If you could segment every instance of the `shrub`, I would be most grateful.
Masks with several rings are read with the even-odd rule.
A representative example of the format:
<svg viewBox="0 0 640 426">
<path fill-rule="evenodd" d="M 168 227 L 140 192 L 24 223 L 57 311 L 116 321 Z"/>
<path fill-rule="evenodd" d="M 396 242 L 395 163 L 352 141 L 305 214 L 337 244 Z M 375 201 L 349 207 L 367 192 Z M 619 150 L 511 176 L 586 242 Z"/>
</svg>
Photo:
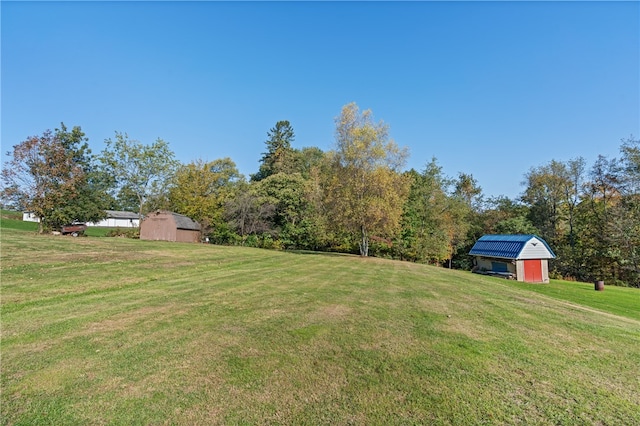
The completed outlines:
<svg viewBox="0 0 640 426">
<path fill-rule="evenodd" d="M 139 239 L 140 235 L 139 228 L 117 228 L 112 230 L 111 230 L 106 233 L 106 237 L 122 237 L 126 238 Z"/>
</svg>

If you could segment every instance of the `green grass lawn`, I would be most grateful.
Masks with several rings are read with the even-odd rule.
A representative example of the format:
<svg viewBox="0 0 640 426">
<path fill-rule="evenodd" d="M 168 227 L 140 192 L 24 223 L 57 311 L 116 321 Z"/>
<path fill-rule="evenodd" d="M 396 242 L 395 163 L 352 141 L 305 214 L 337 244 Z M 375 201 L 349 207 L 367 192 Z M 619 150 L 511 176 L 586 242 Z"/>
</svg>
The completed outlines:
<svg viewBox="0 0 640 426">
<path fill-rule="evenodd" d="M 39 224 L 35 222 L 23 221 L 20 219 L 11 218 L 4 216 L 0 218 L 0 231 L 4 231 L 5 229 L 9 229 L 25 231 L 30 231 L 37 232 L 38 230 Z"/>
<path fill-rule="evenodd" d="M 623 425 L 640 424 L 640 344 L 640 290 L 610 287 L 596 293 L 592 285 L 555 281 L 547 285 L 527 284 L 415 264 L 341 255 L 292 253 L 210 245 L 154 242 L 116 238 L 75 238 L 44 236 L 4 226 L 1 242 L 2 314 L 1 422 L 8 425 L 109 424 L 119 425 L 194 424 L 500 424 Z"/>
<path fill-rule="evenodd" d="M 1 229 L 12 229 L 38 232 L 38 223 L 26 221 L 22 221 L 22 217 L 21 213 L 6 210 L 2 210 L 0 219 L 1 225 Z M 101 227 L 88 227 L 84 234 L 85 236 L 94 237 L 106 237 L 108 232 L 119 228 Z"/>
</svg>

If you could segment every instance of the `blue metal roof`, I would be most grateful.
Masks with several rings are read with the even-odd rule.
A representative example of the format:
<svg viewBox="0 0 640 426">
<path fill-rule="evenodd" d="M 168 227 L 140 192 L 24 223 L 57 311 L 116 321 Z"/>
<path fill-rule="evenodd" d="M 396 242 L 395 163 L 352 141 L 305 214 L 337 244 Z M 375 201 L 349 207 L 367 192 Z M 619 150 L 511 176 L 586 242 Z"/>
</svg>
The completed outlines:
<svg viewBox="0 0 640 426">
<path fill-rule="evenodd" d="M 534 238 L 542 242 L 552 257 L 554 258 L 555 254 L 544 240 L 532 234 L 521 235 L 501 235 L 484 235 L 478 240 L 469 253 L 471 255 L 477 255 L 510 259 L 518 259 L 529 241 Z"/>
</svg>

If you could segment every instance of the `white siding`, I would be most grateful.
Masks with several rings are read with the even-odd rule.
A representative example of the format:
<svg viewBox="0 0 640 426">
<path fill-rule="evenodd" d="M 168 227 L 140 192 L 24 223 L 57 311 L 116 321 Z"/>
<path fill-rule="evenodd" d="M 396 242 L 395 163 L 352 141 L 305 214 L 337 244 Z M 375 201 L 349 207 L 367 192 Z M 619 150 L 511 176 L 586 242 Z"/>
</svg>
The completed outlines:
<svg viewBox="0 0 640 426">
<path fill-rule="evenodd" d="M 110 217 L 95 223 L 91 222 L 87 223 L 87 226 L 96 227 L 110 227 L 131 228 L 135 228 L 139 227 L 139 218 L 133 218 L 132 219 L 126 218 L 116 218 Z M 23 221 L 36 222 L 40 222 L 40 219 L 32 212 L 23 212 Z"/>
<path fill-rule="evenodd" d="M 23 212 L 23 221 L 36 222 L 40 222 L 40 219 L 32 212 Z"/>
<path fill-rule="evenodd" d="M 548 261 L 547 259 L 543 259 L 541 260 L 542 264 L 542 274 L 543 282 L 545 283 L 549 283 L 549 278 Z"/>
<path fill-rule="evenodd" d="M 528 241 L 518 257 L 518 259 L 544 259 L 553 258 L 553 257 L 543 242 L 538 239 L 534 237 Z"/>
<path fill-rule="evenodd" d="M 524 262 L 520 260 L 516 260 L 516 277 L 517 281 L 524 282 Z"/>
<path fill-rule="evenodd" d="M 108 218 L 96 223 L 87 223 L 87 226 L 98 227 L 110 227 L 131 228 L 135 228 L 139 226 L 139 219 L 126 219 L 112 218 Z"/>
</svg>

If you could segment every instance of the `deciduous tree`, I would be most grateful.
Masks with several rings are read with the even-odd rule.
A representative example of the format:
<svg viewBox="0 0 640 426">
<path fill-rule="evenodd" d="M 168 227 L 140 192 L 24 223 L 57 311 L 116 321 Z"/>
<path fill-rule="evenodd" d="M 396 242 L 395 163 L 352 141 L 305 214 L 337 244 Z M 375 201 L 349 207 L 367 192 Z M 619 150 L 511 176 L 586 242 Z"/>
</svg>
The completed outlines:
<svg viewBox="0 0 640 426">
<path fill-rule="evenodd" d="M 640 140 L 631 135 L 628 139 L 623 139 L 620 149 L 622 156 L 624 172 L 624 178 L 623 193 L 636 196 L 640 196 Z"/>
<path fill-rule="evenodd" d="M 621 175 L 619 187 L 620 196 L 618 202 L 614 204 L 609 216 L 609 225 L 607 229 L 607 238 L 610 248 L 609 252 L 620 266 L 619 278 L 628 284 L 640 288 L 640 141 L 632 136 L 623 140 L 620 149 L 622 155 L 621 162 Z"/>
<path fill-rule="evenodd" d="M 458 247 L 463 245 L 466 240 L 470 224 L 471 203 L 474 197 L 480 195 L 473 177 L 467 175 L 455 182 L 443 175 L 442 170 L 434 157 L 421 174 L 412 170 L 408 174 L 412 179 L 412 185 L 407 202 L 404 207 L 403 222 L 403 247 L 405 251 L 403 258 L 413 259 L 420 262 L 441 264 L 448 259 L 450 267 L 453 255 Z M 452 186 L 455 188 L 452 194 L 449 193 Z M 461 193 L 463 186 L 466 193 Z"/>
<path fill-rule="evenodd" d="M 381 237 L 392 238 L 399 230 L 402 207 L 408 193 L 410 181 L 398 171 L 405 161 L 407 154 L 406 149 L 402 149 L 389 137 L 387 125 L 381 122 L 374 122 L 371 111 L 367 110 L 361 113 L 354 102 L 343 107 L 341 114 L 336 119 L 336 148 L 332 154 L 330 174 L 327 184 L 327 203 L 331 211 L 332 222 L 347 231 L 358 241 L 359 251 L 362 256 L 368 256 L 370 236 L 374 235 Z"/>
<path fill-rule="evenodd" d="M 411 178 L 411 186 L 407 201 L 404 207 L 402 226 L 402 259 L 426 263 L 432 263 L 439 264 L 448 257 L 448 242 L 444 214 L 447 208 L 446 182 L 441 169 L 434 157 L 422 173 L 412 170 L 406 174 Z"/>
<path fill-rule="evenodd" d="M 315 202 L 315 188 L 314 180 L 305 178 L 299 173 L 277 173 L 255 183 L 256 191 L 273 205 L 275 209 L 272 219 L 278 238 L 284 247 L 302 249 L 316 249 L 324 238 L 321 226 L 323 222 Z"/>
<path fill-rule="evenodd" d="M 106 172 L 113 178 L 112 186 L 115 197 L 120 193 L 134 194 L 138 202 L 138 215 L 143 216 L 145 202 L 151 195 L 156 195 L 167 187 L 170 178 L 175 171 L 179 163 L 175 160 L 175 156 L 169 147 L 168 143 L 158 138 L 152 145 L 147 145 L 135 140 L 130 140 L 126 133 L 116 132 L 115 139 L 109 139 L 105 140 L 106 147 L 103 151 L 100 159 Z"/>
<path fill-rule="evenodd" d="M 234 231 L 240 236 L 241 242 L 244 246 L 248 236 L 263 233 L 269 233 L 273 232 L 272 218 L 275 212 L 275 206 L 266 198 L 257 194 L 255 188 L 250 184 L 245 182 L 237 192 L 235 197 L 229 199 L 225 205 L 225 218 Z"/>
<path fill-rule="evenodd" d="M 173 177 L 168 193 L 169 202 L 172 209 L 197 221 L 204 227 L 205 231 L 213 227 L 219 226 L 223 221 L 223 208 L 232 193 L 234 184 L 243 178 L 238 171 L 234 162 L 229 157 L 207 162 L 200 160 L 179 167 Z"/>
<path fill-rule="evenodd" d="M 529 218 L 536 228 L 540 230 L 544 239 L 551 244 L 554 245 L 560 242 L 562 232 L 561 227 L 564 223 L 565 213 L 566 188 L 569 180 L 568 174 L 564 164 L 553 159 L 549 164 L 543 166 L 531 168 L 525 176 L 525 182 L 523 182 L 526 187 L 522 200 L 529 206 Z"/>
<path fill-rule="evenodd" d="M 107 201 L 101 177 L 94 169 L 93 160 L 84 134 L 77 125 L 70 132 L 62 122 L 61 128 L 54 131 L 47 130 L 40 136 L 30 137 L 13 147 L 13 151 L 8 153 L 11 159 L 2 170 L 3 198 L 11 200 L 17 208 L 33 211 L 40 219 L 40 233 L 46 228 L 54 229 L 73 221 L 96 221 L 105 217 L 105 210 Z"/>
</svg>

